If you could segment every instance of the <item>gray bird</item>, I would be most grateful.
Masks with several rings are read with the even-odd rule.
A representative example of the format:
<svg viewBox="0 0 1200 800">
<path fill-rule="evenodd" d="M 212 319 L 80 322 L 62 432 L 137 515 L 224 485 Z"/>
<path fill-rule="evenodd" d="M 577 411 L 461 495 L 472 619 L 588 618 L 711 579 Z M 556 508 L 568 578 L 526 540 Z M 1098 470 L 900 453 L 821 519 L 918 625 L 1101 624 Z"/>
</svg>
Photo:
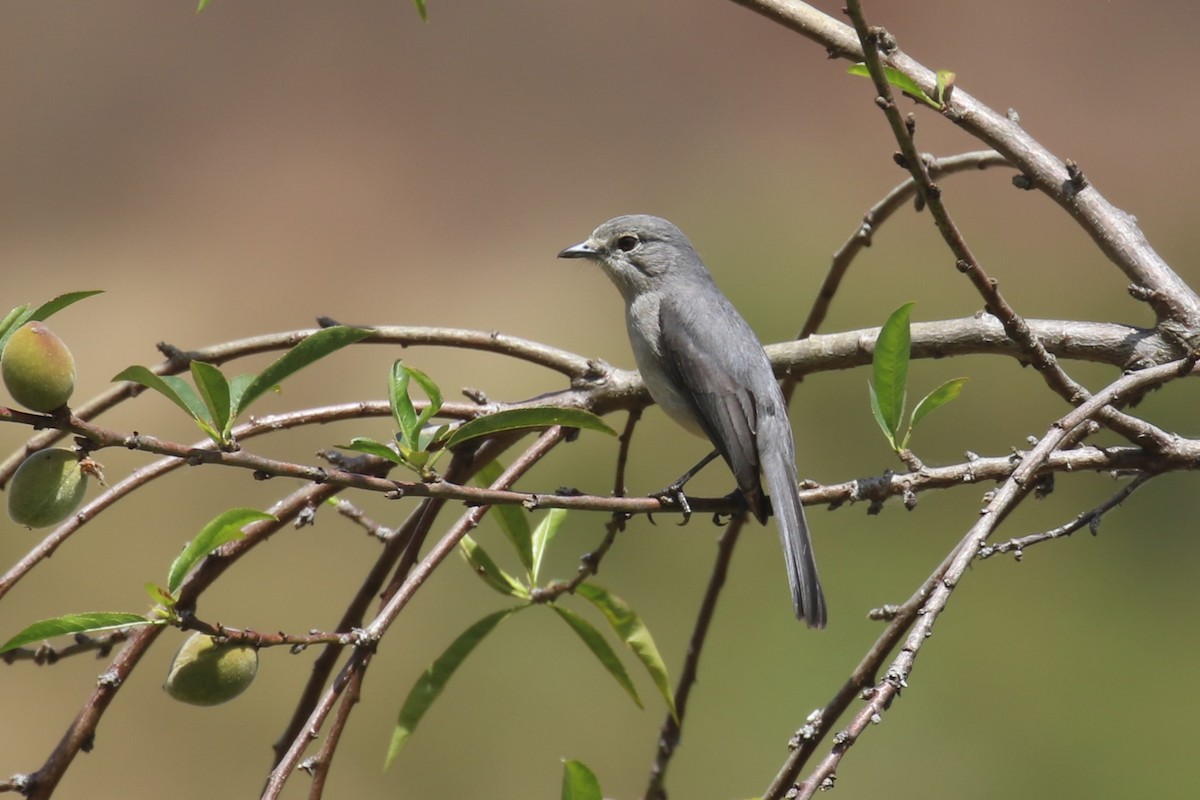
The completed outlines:
<svg viewBox="0 0 1200 800">
<path fill-rule="evenodd" d="M 619 290 L 626 304 L 626 325 L 636 362 L 651 396 L 671 418 L 690 431 L 710 440 L 729 466 L 751 512 L 765 525 L 768 506 L 761 479 L 766 483 L 782 541 L 795 614 L 813 628 L 825 627 L 827 614 L 804 512 L 799 502 L 794 443 L 783 396 L 760 340 L 718 287 L 685 235 L 669 221 L 646 214 L 617 217 L 599 226 L 587 240 L 560 251 L 559 258 L 585 258 L 597 262 Z"/>
</svg>

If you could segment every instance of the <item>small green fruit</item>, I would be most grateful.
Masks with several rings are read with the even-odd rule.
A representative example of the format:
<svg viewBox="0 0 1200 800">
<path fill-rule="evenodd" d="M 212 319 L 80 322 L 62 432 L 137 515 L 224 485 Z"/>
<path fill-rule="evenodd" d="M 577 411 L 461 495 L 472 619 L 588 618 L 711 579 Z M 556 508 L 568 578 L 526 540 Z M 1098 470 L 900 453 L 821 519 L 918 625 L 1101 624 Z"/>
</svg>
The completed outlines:
<svg viewBox="0 0 1200 800">
<path fill-rule="evenodd" d="M 87 484 L 87 471 L 73 450 L 61 448 L 41 450 L 29 455 L 16 470 L 9 486 L 8 513 L 15 522 L 33 528 L 42 528 L 57 524 L 72 514 L 82 502 Z"/>
<path fill-rule="evenodd" d="M 9 392 L 16 402 L 32 411 L 49 413 L 63 407 L 69 400 L 74 388 L 76 373 L 72 354 L 61 339 L 40 322 L 27 322 L 11 335 L 0 358 L 0 373 Z"/>
<path fill-rule="evenodd" d="M 195 632 L 183 644 L 176 655 L 163 688 L 171 697 L 182 702 L 202 706 L 214 706 L 231 700 L 248 688 L 256 674 L 258 666 L 258 649 L 248 645 L 216 644 L 210 635 Z"/>
</svg>

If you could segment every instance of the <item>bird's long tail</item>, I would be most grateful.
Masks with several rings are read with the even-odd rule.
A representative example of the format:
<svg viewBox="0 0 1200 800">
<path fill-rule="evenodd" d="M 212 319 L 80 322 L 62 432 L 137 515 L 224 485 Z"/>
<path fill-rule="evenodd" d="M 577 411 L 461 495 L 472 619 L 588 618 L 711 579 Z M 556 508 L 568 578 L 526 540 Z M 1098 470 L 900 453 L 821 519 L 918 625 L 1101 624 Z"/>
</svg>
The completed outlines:
<svg viewBox="0 0 1200 800">
<path fill-rule="evenodd" d="M 762 473 L 770 493 L 770 498 L 784 553 L 795 614 L 812 628 L 823 628 L 827 620 L 827 609 L 815 562 L 809 530 L 799 498 L 794 452 L 790 429 L 771 430 L 781 425 L 778 416 L 760 421 L 759 440 Z M 782 425 L 788 425 L 784 416 Z"/>
</svg>

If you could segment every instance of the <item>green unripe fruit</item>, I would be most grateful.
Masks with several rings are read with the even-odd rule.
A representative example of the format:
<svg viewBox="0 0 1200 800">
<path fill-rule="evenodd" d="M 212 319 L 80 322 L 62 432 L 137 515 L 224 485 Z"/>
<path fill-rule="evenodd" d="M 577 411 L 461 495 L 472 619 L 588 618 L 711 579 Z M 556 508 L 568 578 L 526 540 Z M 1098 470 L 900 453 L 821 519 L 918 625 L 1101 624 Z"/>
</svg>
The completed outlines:
<svg viewBox="0 0 1200 800">
<path fill-rule="evenodd" d="M 7 389 L 16 402 L 32 411 L 49 413 L 63 407 L 69 400 L 74 388 L 76 374 L 73 356 L 62 340 L 40 322 L 27 322 L 11 335 L 0 358 L 0 371 Z"/>
<path fill-rule="evenodd" d="M 15 522 L 33 528 L 42 528 L 57 524 L 72 514 L 82 502 L 87 485 L 87 471 L 72 450 L 61 448 L 39 450 L 25 458 L 14 474 L 8 490 L 8 513 Z"/>
<path fill-rule="evenodd" d="M 216 644 L 209 635 L 194 632 L 183 644 L 176 655 L 163 688 L 176 700 L 198 706 L 214 706 L 231 700 L 248 688 L 256 674 L 258 666 L 258 650 L 250 645 Z"/>
</svg>

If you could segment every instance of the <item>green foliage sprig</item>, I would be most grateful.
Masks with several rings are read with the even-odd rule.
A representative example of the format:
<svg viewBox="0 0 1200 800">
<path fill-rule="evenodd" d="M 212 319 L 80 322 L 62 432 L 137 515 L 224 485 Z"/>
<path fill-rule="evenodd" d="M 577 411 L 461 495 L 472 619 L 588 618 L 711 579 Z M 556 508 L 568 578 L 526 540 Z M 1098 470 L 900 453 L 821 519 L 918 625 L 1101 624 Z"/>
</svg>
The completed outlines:
<svg viewBox="0 0 1200 800">
<path fill-rule="evenodd" d="M 370 329 L 336 326 L 320 330 L 308 336 L 258 374 L 245 374 L 229 379 L 214 365 L 198 361 L 191 361 L 190 368 L 195 388 L 178 376 L 158 376 L 145 366 L 130 366 L 115 376 L 112 381 L 128 381 L 153 389 L 169 399 L 193 418 L 202 431 L 224 450 L 232 446 L 231 432 L 239 416 L 262 394 L 277 387 L 286 377 L 341 348 L 359 341 L 371 335 Z"/>
<path fill-rule="evenodd" d="M 957 398 L 969 378 L 961 377 L 947 381 L 922 398 L 913 411 L 904 433 L 900 437 L 907 398 L 907 387 L 911 340 L 909 318 L 914 303 L 910 302 L 899 307 L 890 315 L 877 336 L 872 361 L 872 378 L 868 385 L 872 413 L 892 449 L 898 453 L 907 449 L 914 427 L 929 413 Z"/>
<path fill-rule="evenodd" d="M 0 646 L 0 653 L 62 635 L 87 634 L 152 625 L 179 624 L 177 611 L 178 591 L 186 577 L 197 563 L 222 545 L 244 537 L 243 528 L 252 522 L 275 519 L 270 515 L 254 509 L 236 508 L 222 513 L 205 525 L 173 562 L 168 572 L 166 589 L 154 583 L 146 583 L 145 590 L 156 606 L 150 615 L 127 612 L 87 612 L 63 615 L 38 621 L 29 625 Z"/>
<path fill-rule="evenodd" d="M 593 413 L 584 410 L 546 406 L 509 409 L 485 415 L 458 425 L 444 424 L 432 427 L 429 422 L 441 409 L 443 401 L 442 392 L 436 383 L 422 371 L 396 360 L 390 374 L 388 395 L 394 421 L 398 429 L 394 444 L 385 444 L 369 437 L 355 437 L 344 448 L 380 457 L 411 470 L 426 480 L 433 478 L 433 466 L 444 452 L 473 439 L 508 431 L 541 429 L 557 425 L 602 432 L 615 436 L 616 432 Z M 421 388 L 426 398 L 425 406 L 419 413 L 410 389 L 414 383 Z"/>
<path fill-rule="evenodd" d="M 517 613 L 538 604 L 547 605 L 571 629 L 614 680 L 639 708 L 643 705 L 629 673 L 603 632 L 581 615 L 552 601 L 540 604 L 536 597 L 544 554 L 568 517 L 565 509 L 550 509 L 532 529 L 526 512 L 512 505 L 509 511 L 496 515 L 500 526 L 526 573 L 520 578 L 504 570 L 473 537 L 464 536 L 458 548 L 473 572 L 491 589 L 508 598 L 517 599 L 521 604 L 494 611 L 468 626 L 416 680 L 400 710 L 385 760 L 385 767 L 391 765 L 428 710 L 462 663 L 500 623 Z M 582 582 L 573 591 L 594 606 L 605 619 L 612 634 L 626 646 L 650 676 L 672 715 L 677 715 L 667 669 L 652 636 L 642 619 L 624 600 L 596 583 Z M 563 797 L 592 797 L 586 791 L 591 773 L 569 768 L 564 774 Z M 481 472 L 480 480 L 489 482 L 504 471 L 494 462 Z M 583 794 L 567 794 L 567 786 Z"/>
</svg>

